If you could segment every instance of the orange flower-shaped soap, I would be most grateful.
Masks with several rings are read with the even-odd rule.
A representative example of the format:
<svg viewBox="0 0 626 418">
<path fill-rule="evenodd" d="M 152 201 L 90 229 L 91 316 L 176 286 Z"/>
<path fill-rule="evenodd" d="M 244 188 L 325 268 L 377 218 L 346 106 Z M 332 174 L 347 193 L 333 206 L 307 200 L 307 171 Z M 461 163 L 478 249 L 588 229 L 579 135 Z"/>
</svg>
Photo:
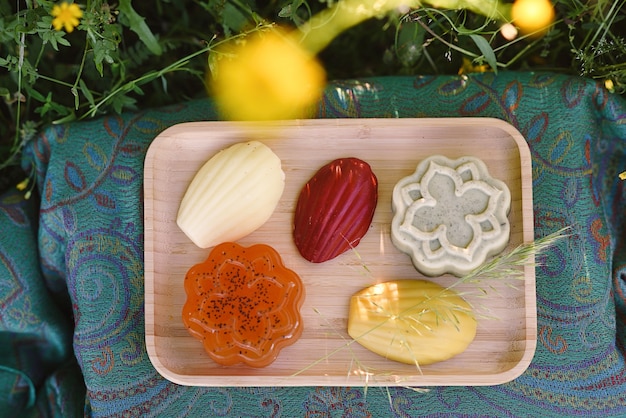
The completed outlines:
<svg viewBox="0 0 626 418">
<path fill-rule="evenodd" d="M 207 353 L 216 362 L 223 365 L 231 365 L 242 363 L 255 367 L 265 367 L 276 359 L 281 349 L 294 343 L 300 337 L 303 327 L 300 310 L 304 300 L 304 288 L 298 274 L 284 266 L 280 255 L 272 247 L 262 244 L 245 247 L 233 242 L 227 242 L 215 246 L 205 261 L 195 265 L 187 272 L 184 284 L 187 299 L 183 307 L 182 320 L 191 335 L 201 340 Z"/>
</svg>

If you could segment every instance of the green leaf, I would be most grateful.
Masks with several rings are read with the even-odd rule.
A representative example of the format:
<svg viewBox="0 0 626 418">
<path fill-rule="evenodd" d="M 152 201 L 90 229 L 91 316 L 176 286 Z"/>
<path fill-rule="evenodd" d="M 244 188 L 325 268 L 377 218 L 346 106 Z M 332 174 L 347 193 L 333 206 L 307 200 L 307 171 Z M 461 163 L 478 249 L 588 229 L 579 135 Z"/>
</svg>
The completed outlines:
<svg viewBox="0 0 626 418">
<path fill-rule="evenodd" d="M 67 115 L 69 112 L 68 108 L 54 101 L 51 92 L 48 92 L 45 97 L 40 93 L 33 89 L 27 89 L 30 96 L 34 98 L 38 101 L 42 102 L 42 106 L 35 108 L 34 112 L 38 114 L 43 117 L 47 114 L 51 113 L 54 117 Z"/>
<path fill-rule="evenodd" d="M 480 35 L 474 34 L 469 34 L 470 38 L 472 39 L 479 49 L 487 62 L 491 67 L 496 75 L 498 70 L 497 65 L 497 60 L 494 52 L 490 45 L 486 39 Z"/>
<path fill-rule="evenodd" d="M 45 97 L 39 92 L 35 90 L 31 89 L 29 92 L 31 97 L 40 102 L 44 102 L 46 101 L 46 97 Z"/>
<path fill-rule="evenodd" d="M 136 110 L 136 101 L 134 98 L 121 94 L 116 94 L 111 101 L 111 106 L 117 114 L 121 114 L 124 109 L 132 110 Z"/>
<path fill-rule="evenodd" d="M 401 25 L 397 34 L 396 47 L 396 53 L 403 66 L 410 67 L 416 63 L 422 55 L 425 31 L 420 24 L 409 22 Z"/>
<path fill-rule="evenodd" d="M 43 7 L 34 7 L 36 8 L 28 9 L 23 15 L 22 19 L 18 19 L 18 22 L 15 27 L 15 31 L 22 33 L 33 34 L 37 32 L 38 23 L 46 14 L 46 13 Z"/>
<path fill-rule="evenodd" d="M 126 22 L 128 27 L 139 36 L 141 40 L 152 53 L 158 56 L 162 55 L 162 49 L 158 41 L 145 22 L 145 19 L 138 14 L 132 7 L 131 0 L 121 0 L 118 7 L 121 14 L 121 18 L 122 23 Z"/>
<path fill-rule="evenodd" d="M 16 64 L 18 60 L 17 57 L 11 56 L 10 55 L 5 58 L 0 57 L 0 67 L 4 67 L 10 70 L 12 70 L 13 66 Z"/>
<path fill-rule="evenodd" d="M 40 31 L 40 35 L 44 43 L 50 43 L 54 50 L 58 52 L 58 44 L 65 46 L 71 46 L 70 42 L 64 38 L 66 32 L 62 31 L 53 31 L 49 30 L 44 30 Z"/>
<path fill-rule="evenodd" d="M 87 100 L 89 103 L 91 107 L 95 106 L 95 101 L 93 96 L 91 92 L 83 79 L 82 78 L 79 80 L 79 84 L 80 90 L 83 95 Z"/>
<path fill-rule="evenodd" d="M 278 16 L 282 18 L 288 18 L 292 20 L 296 26 L 298 26 L 304 23 L 304 19 L 298 15 L 298 9 L 305 4 L 305 0 L 294 0 L 287 4 L 278 12 Z"/>
<path fill-rule="evenodd" d="M 132 91 L 137 94 L 139 95 L 143 95 L 145 94 L 143 90 L 138 84 L 134 83 L 132 87 Z"/>
<path fill-rule="evenodd" d="M 106 38 L 94 37 L 95 41 L 93 42 L 94 62 L 97 69 L 101 76 L 103 75 L 103 61 L 111 65 L 115 62 L 114 56 L 117 51 L 117 44 L 109 39 Z"/>
<path fill-rule="evenodd" d="M 75 109 L 78 109 L 80 104 L 80 98 L 78 93 L 78 89 L 76 87 L 72 87 L 70 90 L 72 94 L 74 97 L 74 105 Z"/>
<path fill-rule="evenodd" d="M 62 124 L 70 122 L 76 120 L 76 114 L 73 112 L 72 112 L 68 114 L 67 115 L 53 121 L 51 122 L 54 124 Z"/>
<path fill-rule="evenodd" d="M 248 22 L 248 20 L 244 14 L 238 9 L 230 3 L 226 3 L 224 7 L 223 14 L 223 25 L 237 32 L 241 31 Z"/>
<path fill-rule="evenodd" d="M 293 14 L 292 9 L 292 4 L 290 3 L 281 8 L 279 12 L 278 11 L 278 16 L 282 18 L 290 18 L 292 15 Z"/>
<path fill-rule="evenodd" d="M 217 72 L 218 65 L 217 65 L 220 59 L 225 59 L 224 57 L 220 56 L 220 54 L 213 52 L 215 51 L 210 51 L 208 57 L 207 62 L 210 74 L 213 79 L 217 77 L 218 70 Z"/>
</svg>

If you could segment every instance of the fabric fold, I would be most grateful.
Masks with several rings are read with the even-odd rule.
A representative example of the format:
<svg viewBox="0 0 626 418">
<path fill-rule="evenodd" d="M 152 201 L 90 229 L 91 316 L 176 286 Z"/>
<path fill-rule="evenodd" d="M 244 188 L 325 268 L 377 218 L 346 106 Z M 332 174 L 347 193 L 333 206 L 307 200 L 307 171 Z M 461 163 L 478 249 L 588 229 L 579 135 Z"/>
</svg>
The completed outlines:
<svg viewBox="0 0 626 418">
<path fill-rule="evenodd" d="M 85 403 L 91 416 L 218 416 L 325 416 L 347 412 L 354 416 L 456 416 L 463 415 L 508 416 L 623 416 L 626 412 L 626 378 L 624 370 L 626 253 L 624 247 L 624 184 L 616 175 L 626 169 L 626 103 L 622 97 L 608 93 L 599 82 L 551 73 L 505 72 L 452 76 L 403 76 L 334 81 L 328 85 L 318 109 L 318 118 L 495 117 L 511 123 L 524 135 L 530 147 L 533 161 L 534 218 L 536 238 L 570 225 L 573 234 L 543 255 L 537 269 L 538 337 L 536 354 L 529 368 L 515 381 L 492 387 L 435 387 L 423 392 L 405 388 L 290 387 L 280 388 L 203 388 L 178 386 L 161 377 L 151 365 L 144 342 L 142 176 L 145 153 L 152 140 L 167 127 L 177 123 L 219 119 L 210 100 L 192 101 L 178 105 L 48 128 L 26 147 L 25 166 L 33 163 L 40 196 L 38 240 L 13 249 L 4 237 L 0 254 L 14 256 L 29 247 L 29 264 L 42 270 L 16 274 L 6 262 L 1 266 L 3 277 L 46 284 L 56 298 L 71 306 L 74 323 L 70 339 L 86 386 Z M 2 231 L 20 229 L 15 220 L 17 208 L 4 209 Z M 27 398 L 27 385 L 17 385 L 14 393 Z M 19 312 L 31 312 L 21 304 Z"/>
</svg>

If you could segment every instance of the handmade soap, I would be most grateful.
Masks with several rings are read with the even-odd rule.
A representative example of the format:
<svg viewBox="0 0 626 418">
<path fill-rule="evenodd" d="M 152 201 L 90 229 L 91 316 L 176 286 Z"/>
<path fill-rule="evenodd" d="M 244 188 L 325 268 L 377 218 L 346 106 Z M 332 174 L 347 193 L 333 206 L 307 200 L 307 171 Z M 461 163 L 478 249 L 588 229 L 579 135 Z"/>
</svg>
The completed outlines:
<svg viewBox="0 0 626 418">
<path fill-rule="evenodd" d="M 449 359 L 465 351 L 475 338 L 477 327 L 477 322 L 471 306 L 454 290 L 445 288 L 433 282 L 424 280 L 405 279 L 380 283 L 361 290 L 351 297 L 348 324 L 348 334 L 360 344 L 371 351 L 391 360 L 409 364 L 414 364 L 418 367 Z"/>
<path fill-rule="evenodd" d="M 285 175 L 281 167 L 281 160 L 269 147 L 258 141 L 248 141 L 234 144 L 218 152 L 207 161 L 195 175 L 188 187 L 180 204 L 176 220 L 179 227 L 199 248 L 208 248 L 225 241 L 235 241 L 251 233 L 264 224 L 272 215 L 283 193 L 285 182 Z"/>
<path fill-rule="evenodd" d="M 339 158 L 321 167 L 302 189 L 295 208 L 293 235 L 296 246 L 303 257 L 309 261 L 319 263 L 332 259 L 358 245 L 361 239 L 368 231 L 374 215 L 378 199 L 378 181 L 369 164 L 357 158 Z"/>
<path fill-rule="evenodd" d="M 510 235 L 510 226 L 508 217 L 511 201 L 510 191 L 504 182 L 491 177 L 485 164 L 477 158 L 468 156 L 453 160 L 443 156 L 432 156 L 420 162 L 413 174 L 402 179 L 395 185 L 392 196 L 393 218 L 391 228 L 391 238 L 396 247 L 410 256 L 415 267 L 425 275 L 434 276 L 450 273 L 460 277 L 467 274 L 485 262 L 487 258 L 502 251 L 507 246 Z"/>
<path fill-rule="evenodd" d="M 184 287 L 187 297 L 182 313 L 182 320 L 191 335 L 202 342 L 207 353 L 215 362 L 227 366 L 242 363 L 255 367 L 264 367 L 272 363 L 283 348 L 296 342 L 303 330 L 300 309 L 304 301 L 305 291 L 299 276 L 293 271 L 284 266 L 281 258 L 274 248 L 260 243 L 246 248 L 232 241 L 215 246 L 205 261 L 195 265 L 187 272 L 184 282 Z"/>
</svg>

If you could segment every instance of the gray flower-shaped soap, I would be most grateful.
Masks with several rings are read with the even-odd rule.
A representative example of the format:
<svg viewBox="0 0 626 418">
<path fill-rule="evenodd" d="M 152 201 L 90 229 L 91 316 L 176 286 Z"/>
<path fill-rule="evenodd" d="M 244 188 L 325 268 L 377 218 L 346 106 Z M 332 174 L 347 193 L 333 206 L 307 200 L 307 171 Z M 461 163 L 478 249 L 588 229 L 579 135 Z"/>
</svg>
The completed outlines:
<svg viewBox="0 0 626 418">
<path fill-rule="evenodd" d="M 410 255 L 415 267 L 425 275 L 434 276 L 450 273 L 459 276 L 465 275 L 484 263 L 487 258 L 502 251 L 509 244 L 510 226 L 507 216 L 510 209 L 511 199 L 510 191 L 504 182 L 490 177 L 486 165 L 479 159 L 467 156 L 454 160 L 439 155 L 430 157 L 420 162 L 413 174 L 400 180 L 394 187 L 392 198 L 393 215 L 391 230 L 392 241 L 398 249 Z"/>
</svg>

